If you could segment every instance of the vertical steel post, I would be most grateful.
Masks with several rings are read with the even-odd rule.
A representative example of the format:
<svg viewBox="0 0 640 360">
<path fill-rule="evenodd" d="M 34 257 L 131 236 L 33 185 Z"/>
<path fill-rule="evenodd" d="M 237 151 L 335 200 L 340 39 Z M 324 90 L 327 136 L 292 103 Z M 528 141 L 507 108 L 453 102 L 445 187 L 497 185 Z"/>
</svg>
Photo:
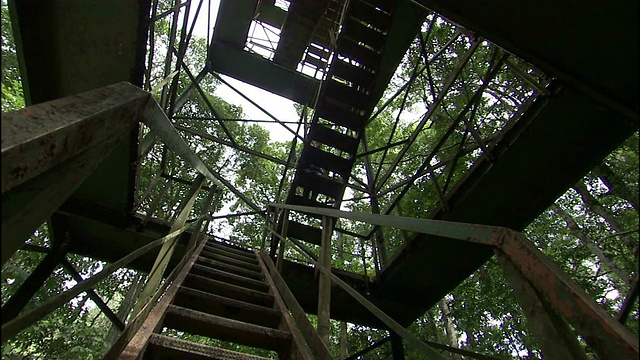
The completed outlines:
<svg viewBox="0 0 640 360">
<path fill-rule="evenodd" d="M 403 343 L 402 338 L 397 333 L 393 332 L 392 331 L 390 336 L 391 340 L 391 344 L 393 360 L 405 360 L 405 356 Z"/>
<path fill-rule="evenodd" d="M 573 332 L 565 322 L 543 297 L 537 292 L 533 286 L 522 274 L 508 257 L 501 250 L 495 249 L 494 252 L 505 275 L 512 286 L 516 297 L 528 322 L 528 327 L 538 342 L 546 359 L 574 359 L 587 360 L 586 354 L 579 344 Z"/>
<path fill-rule="evenodd" d="M 330 322 L 331 281 L 330 276 L 321 271 L 319 277 L 318 318 L 318 333 L 322 340 L 329 346 Z M 321 243 L 321 254 L 318 262 L 319 266 L 326 269 L 330 272 L 331 270 L 331 247 L 332 223 L 332 219 L 325 215 L 322 220 L 323 224 L 323 229 Z"/>
<path fill-rule="evenodd" d="M 283 214 L 282 218 L 283 220 L 281 232 L 281 239 L 276 264 L 276 268 L 278 272 L 282 272 L 282 269 L 284 257 L 284 251 L 286 246 L 286 242 L 288 231 L 288 220 L 289 210 L 283 210 Z"/>
<path fill-rule="evenodd" d="M 147 282 L 142 290 L 134 308 L 133 314 L 138 314 L 153 295 L 160 283 L 163 275 L 178 242 L 179 236 L 165 243 L 160 250 L 148 277 Z M 205 176 L 199 173 L 194 181 L 189 193 L 183 201 L 184 205 L 180 214 L 169 231 L 169 234 L 183 227 L 192 208 L 196 198 L 205 181 Z"/>
</svg>

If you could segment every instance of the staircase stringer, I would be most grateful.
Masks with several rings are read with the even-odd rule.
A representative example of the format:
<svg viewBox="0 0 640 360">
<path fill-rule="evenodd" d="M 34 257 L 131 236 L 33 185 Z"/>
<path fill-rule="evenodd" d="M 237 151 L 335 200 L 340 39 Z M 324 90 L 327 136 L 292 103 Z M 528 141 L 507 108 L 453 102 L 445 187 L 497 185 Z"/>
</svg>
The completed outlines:
<svg viewBox="0 0 640 360">
<path fill-rule="evenodd" d="M 142 319 L 139 318 L 133 319 L 127 328 L 105 356 L 103 360 L 115 359 L 117 354 L 120 354 L 117 359 L 129 359 L 134 360 L 140 358 L 144 351 L 151 335 L 159 330 L 167 310 L 201 252 L 206 242 L 205 234 L 201 234 L 198 239 L 197 245 L 189 259 L 185 264 L 171 284 L 164 295 L 149 313 L 137 329 L 135 324 Z M 127 339 L 133 330 L 135 332 L 130 339 Z M 128 345 L 124 346 L 125 341 Z"/>
</svg>

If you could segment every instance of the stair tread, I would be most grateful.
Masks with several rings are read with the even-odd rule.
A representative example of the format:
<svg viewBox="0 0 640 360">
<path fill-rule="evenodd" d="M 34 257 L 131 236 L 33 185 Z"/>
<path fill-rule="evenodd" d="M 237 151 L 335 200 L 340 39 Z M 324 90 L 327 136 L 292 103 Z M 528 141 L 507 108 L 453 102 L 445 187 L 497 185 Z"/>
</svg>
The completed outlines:
<svg viewBox="0 0 640 360">
<path fill-rule="evenodd" d="M 186 279 L 183 285 L 194 289 L 226 297 L 267 307 L 273 305 L 274 298 L 273 295 L 263 292 L 216 280 L 194 274 L 189 274 Z"/>
<path fill-rule="evenodd" d="M 254 290 L 266 292 L 268 288 L 267 284 L 261 281 L 250 278 L 221 270 L 201 265 L 197 263 L 192 266 L 191 273 L 202 276 L 225 282 L 239 286 L 250 288 Z"/>
<path fill-rule="evenodd" d="M 213 252 L 207 251 L 203 249 L 200 254 L 201 257 L 207 258 L 212 260 L 224 262 L 228 264 L 233 265 L 254 269 L 256 271 L 260 271 L 261 269 L 259 265 L 255 262 L 246 261 L 242 259 L 238 259 L 234 257 L 226 256 L 226 254 L 215 253 Z"/>
<path fill-rule="evenodd" d="M 157 334 L 152 334 L 149 340 L 150 345 L 147 351 L 151 358 L 160 360 L 169 359 L 197 359 L 240 360 L 266 360 L 267 358 L 246 354 L 210 346 L 195 343 L 179 339 Z"/>
<path fill-rule="evenodd" d="M 190 288 L 182 285 L 172 304 L 179 306 L 206 313 L 213 315 L 221 316 L 240 321 L 247 322 L 262 326 L 275 328 L 279 325 L 281 318 L 280 312 L 272 308 L 258 305 L 219 295 L 209 293 L 199 290 Z"/>
<path fill-rule="evenodd" d="M 174 305 L 170 305 L 166 313 L 163 326 L 197 335 L 205 336 L 218 339 L 224 341 L 229 341 L 249 346 L 278 351 L 286 350 L 291 344 L 292 336 L 288 332 L 271 328 L 229 319 Z"/>
<path fill-rule="evenodd" d="M 230 252 L 236 253 L 242 255 L 244 255 L 251 258 L 255 258 L 255 253 L 249 250 L 239 248 L 224 244 L 210 240 L 204 245 L 206 245 L 205 247 L 215 248 L 224 250 Z"/>
<path fill-rule="evenodd" d="M 260 281 L 264 278 L 262 274 L 259 269 L 258 271 L 250 269 L 243 268 L 243 267 L 225 263 L 225 262 L 214 260 L 209 259 L 205 257 L 199 256 L 196 261 L 196 264 L 216 269 L 235 274 Z"/>
</svg>

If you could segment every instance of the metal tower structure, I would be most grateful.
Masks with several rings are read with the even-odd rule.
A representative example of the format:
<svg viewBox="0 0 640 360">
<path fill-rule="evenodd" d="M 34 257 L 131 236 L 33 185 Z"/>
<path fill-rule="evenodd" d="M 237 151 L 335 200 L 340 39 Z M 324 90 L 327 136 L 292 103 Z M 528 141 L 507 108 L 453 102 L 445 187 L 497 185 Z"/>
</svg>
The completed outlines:
<svg viewBox="0 0 640 360">
<path fill-rule="evenodd" d="M 402 358 L 402 342 L 424 351 L 426 358 L 442 357 L 436 350 L 461 351 L 440 344 L 424 343 L 405 329 L 494 255 L 515 291 L 546 357 L 585 358 L 573 330 L 602 358 L 638 358 L 638 341 L 519 232 L 638 128 L 638 3 L 629 1 L 612 5 L 589 0 L 577 7 L 558 3 L 538 4 L 425 0 L 272 0 L 220 1 L 216 22 L 204 42 L 206 61 L 201 64 L 191 60 L 195 19 L 211 11 L 211 2 L 194 0 L 36 1 L 13 1 L 9 3 L 28 108 L 2 117 L 2 265 L 19 249 L 47 252 L 46 258 L 3 308 L 3 342 L 122 267 L 149 273 L 130 322 L 120 320 L 95 293 L 95 302 L 123 332 L 105 358 L 172 358 L 208 358 L 241 356 L 159 335 L 162 326 L 273 350 L 282 358 L 331 358 L 327 347 L 329 318 L 391 330 L 395 357 Z M 264 111 L 265 115 L 293 136 L 287 159 L 242 145 L 211 100 L 207 80 L 230 86 L 228 76 L 298 103 L 303 111 L 293 125 Z M 282 173 L 276 197 L 258 204 L 207 158 L 206 152 L 233 151 L 275 163 Z M 104 270 L 32 311 L 21 314 L 21 309 L 69 252 L 108 262 Z M 263 245 L 233 244 L 210 235 L 210 223 L 223 216 L 211 213 L 224 192 L 232 195 L 250 211 L 230 216 L 259 218 L 265 232 L 254 235 Z M 362 273 L 332 267 L 332 242 L 338 235 L 362 244 Z M 428 106 L 405 135 L 396 132 L 408 115 L 404 105 L 421 74 L 429 74 L 428 92 L 421 95 Z M 509 113 L 494 116 L 486 99 L 493 85 L 505 78 L 512 82 Z M 423 218 L 395 216 L 408 193 L 436 200 L 425 204 Z M 371 128 L 393 101 L 401 103 L 390 134 L 378 134 Z M 26 239 L 46 221 L 53 241 L 50 249 L 25 245 Z M 408 175 L 397 170 L 418 148 L 420 157 Z M 206 118 L 220 128 L 218 133 L 207 133 L 191 124 Z M 187 111 L 197 96 L 210 113 L 193 115 Z M 355 233 L 347 226 L 352 220 L 367 223 L 368 234 Z M 387 145 L 371 150 L 369 137 L 388 136 Z M 370 212 L 341 211 L 344 204 L 366 204 Z M 444 130 L 424 144 L 423 133 L 434 125 Z M 446 23 L 450 32 L 431 42 L 431 34 Z M 191 148 L 185 140 L 195 136 L 206 146 Z M 305 314 L 318 314 L 317 330 Z M 235 90 L 259 108 L 261 102 Z M 396 72 L 403 61 L 408 74 Z M 296 251 L 305 261 L 289 256 Z M 432 79 L 436 68 L 442 79 Z M 458 56 L 445 56 L 453 48 Z"/>
</svg>

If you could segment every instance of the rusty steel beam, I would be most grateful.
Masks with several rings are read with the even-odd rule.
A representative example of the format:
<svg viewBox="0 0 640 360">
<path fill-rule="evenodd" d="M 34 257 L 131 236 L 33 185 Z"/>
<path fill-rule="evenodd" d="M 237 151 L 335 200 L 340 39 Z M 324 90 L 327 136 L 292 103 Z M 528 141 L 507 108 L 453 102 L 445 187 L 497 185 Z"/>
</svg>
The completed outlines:
<svg viewBox="0 0 640 360">
<path fill-rule="evenodd" d="M 521 234 L 511 230 L 504 229 L 500 237 L 500 250 L 504 252 L 534 287 L 542 294 L 555 310 L 566 319 L 584 339 L 587 344 L 603 359 L 637 359 L 639 355 L 639 348 L 637 339 L 599 305 L 581 288 L 572 280 L 551 260 L 542 253 L 527 239 Z"/>
<path fill-rule="evenodd" d="M 516 267 L 509 257 L 498 249 L 494 249 L 494 253 L 507 279 L 511 285 L 515 296 L 522 309 L 527 321 L 527 327 L 535 337 L 546 359 L 558 359 L 587 360 L 586 355 L 573 332 L 555 310 L 551 308 L 546 300 L 537 292 L 533 286 Z"/>
<path fill-rule="evenodd" d="M 20 111 L 3 114 L 2 129 L 2 265 L 47 218 L 74 192 L 108 154 L 135 128 L 137 120 L 141 117 L 150 98 L 150 94 L 130 84 L 123 82 L 76 95 L 28 107 Z"/>
<path fill-rule="evenodd" d="M 374 225 L 390 227 L 408 231 L 444 237 L 486 245 L 494 246 L 497 244 L 495 239 L 501 229 L 508 230 L 500 227 L 434 220 L 388 215 L 371 214 L 358 212 L 350 212 L 327 208 L 283 204 L 269 203 L 270 207 L 280 208 L 300 212 L 364 222 Z"/>
</svg>

